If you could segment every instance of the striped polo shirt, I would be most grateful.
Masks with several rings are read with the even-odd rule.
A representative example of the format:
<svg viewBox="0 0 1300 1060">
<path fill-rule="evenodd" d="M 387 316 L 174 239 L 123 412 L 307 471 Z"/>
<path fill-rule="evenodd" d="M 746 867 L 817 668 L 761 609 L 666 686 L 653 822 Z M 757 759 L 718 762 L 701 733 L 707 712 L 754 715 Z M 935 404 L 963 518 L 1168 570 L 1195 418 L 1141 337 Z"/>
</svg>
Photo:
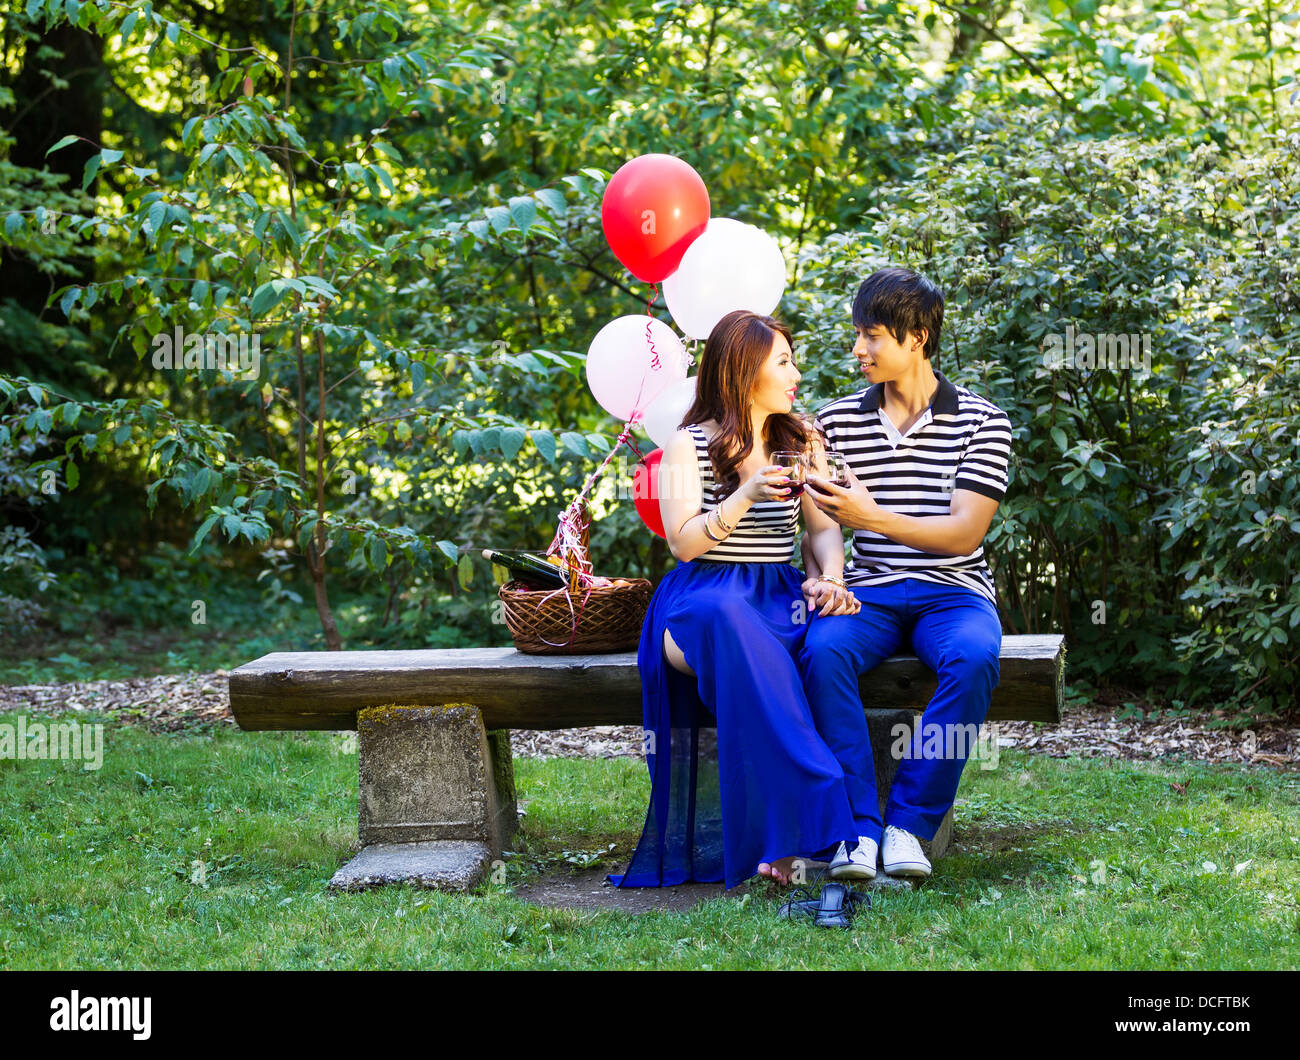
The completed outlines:
<svg viewBox="0 0 1300 1060">
<path fill-rule="evenodd" d="M 734 531 L 697 558 L 701 560 L 729 562 L 791 563 L 797 533 L 800 497 L 792 497 L 785 500 L 756 501 L 736 522 Z M 702 488 L 702 512 L 707 513 L 720 503 L 721 484 L 715 475 L 707 447 L 708 437 L 698 423 L 685 426 L 693 435 Z M 710 526 L 717 533 L 716 520 Z"/>
<path fill-rule="evenodd" d="M 1006 492 L 1012 432 L 1009 417 L 993 403 L 935 372 L 938 387 L 931 404 L 903 436 L 881 408 L 883 382 L 824 405 L 815 421 L 828 440 L 831 449 L 842 454 L 855 475 L 883 509 L 914 517 L 948 515 L 953 489 L 970 490 L 1001 501 Z M 876 532 L 859 529 L 853 533 L 852 557 L 843 574 L 847 585 L 882 585 L 908 577 L 975 590 L 997 605 L 996 592 L 981 545 L 966 556 L 947 556 L 928 553 L 891 540 Z"/>
</svg>

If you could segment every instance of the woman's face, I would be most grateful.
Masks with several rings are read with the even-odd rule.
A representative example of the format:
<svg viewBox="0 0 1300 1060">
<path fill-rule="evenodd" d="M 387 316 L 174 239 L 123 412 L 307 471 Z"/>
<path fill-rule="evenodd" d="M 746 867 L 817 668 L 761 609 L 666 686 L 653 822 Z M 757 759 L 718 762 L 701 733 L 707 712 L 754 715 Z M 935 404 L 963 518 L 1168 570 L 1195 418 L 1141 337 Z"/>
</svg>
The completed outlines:
<svg viewBox="0 0 1300 1060">
<path fill-rule="evenodd" d="M 802 375 L 795 365 L 790 346 L 784 336 L 778 333 L 774 336 L 773 347 L 761 369 L 755 384 L 752 397 L 755 411 L 762 411 L 768 414 L 777 413 L 788 413 L 794 408 L 794 395 Z"/>
</svg>

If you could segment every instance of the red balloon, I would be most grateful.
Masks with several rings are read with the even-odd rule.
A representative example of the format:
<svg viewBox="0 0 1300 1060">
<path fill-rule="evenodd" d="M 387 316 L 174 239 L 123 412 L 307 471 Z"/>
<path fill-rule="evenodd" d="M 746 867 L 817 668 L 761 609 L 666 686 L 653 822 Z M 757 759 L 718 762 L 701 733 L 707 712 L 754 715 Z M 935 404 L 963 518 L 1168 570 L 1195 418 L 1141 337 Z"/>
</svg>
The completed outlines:
<svg viewBox="0 0 1300 1060">
<path fill-rule="evenodd" d="M 710 200 L 703 180 L 689 164 L 675 156 L 664 154 L 645 154 L 628 161 L 615 173 L 606 187 L 602 201 L 602 227 L 613 253 L 632 274 L 644 282 L 655 283 L 675 272 L 687 248 L 706 228 L 710 215 Z"/>
<path fill-rule="evenodd" d="M 634 472 L 633 497 L 636 510 L 648 528 L 659 537 L 666 538 L 658 496 L 658 472 L 663 453 L 661 449 L 655 449 L 638 462 Z"/>
</svg>

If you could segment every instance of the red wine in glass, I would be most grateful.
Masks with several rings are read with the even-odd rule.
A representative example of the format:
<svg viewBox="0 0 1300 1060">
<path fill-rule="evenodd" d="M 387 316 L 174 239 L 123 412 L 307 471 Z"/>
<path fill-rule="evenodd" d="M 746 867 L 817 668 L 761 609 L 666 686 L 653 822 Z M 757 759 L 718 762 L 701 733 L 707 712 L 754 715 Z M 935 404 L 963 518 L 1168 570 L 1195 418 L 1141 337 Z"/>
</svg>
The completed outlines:
<svg viewBox="0 0 1300 1060">
<path fill-rule="evenodd" d="M 790 492 L 786 499 L 799 497 L 803 493 L 807 466 L 807 458 L 804 453 L 788 451 L 781 451 L 772 454 L 773 463 L 784 468 L 790 480 L 789 485 Z"/>
<path fill-rule="evenodd" d="M 847 462 L 842 454 L 828 450 L 816 459 L 810 456 L 805 458 L 805 474 L 812 474 L 836 486 L 848 489 L 850 482 Z"/>
</svg>

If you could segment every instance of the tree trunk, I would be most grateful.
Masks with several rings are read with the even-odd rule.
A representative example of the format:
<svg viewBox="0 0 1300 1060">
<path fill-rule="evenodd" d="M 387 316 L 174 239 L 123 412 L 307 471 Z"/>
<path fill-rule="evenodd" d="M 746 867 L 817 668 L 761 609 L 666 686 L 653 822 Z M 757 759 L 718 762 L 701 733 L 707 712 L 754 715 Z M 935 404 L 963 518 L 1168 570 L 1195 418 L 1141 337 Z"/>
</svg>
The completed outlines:
<svg viewBox="0 0 1300 1060">
<path fill-rule="evenodd" d="M 342 651 L 342 642 L 329 603 L 326 586 L 323 556 L 319 554 L 315 540 L 309 540 L 306 550 L 309 568 L 312 579 L 315 603 L 328 650 L 333 651 Z"/>
</svg>

